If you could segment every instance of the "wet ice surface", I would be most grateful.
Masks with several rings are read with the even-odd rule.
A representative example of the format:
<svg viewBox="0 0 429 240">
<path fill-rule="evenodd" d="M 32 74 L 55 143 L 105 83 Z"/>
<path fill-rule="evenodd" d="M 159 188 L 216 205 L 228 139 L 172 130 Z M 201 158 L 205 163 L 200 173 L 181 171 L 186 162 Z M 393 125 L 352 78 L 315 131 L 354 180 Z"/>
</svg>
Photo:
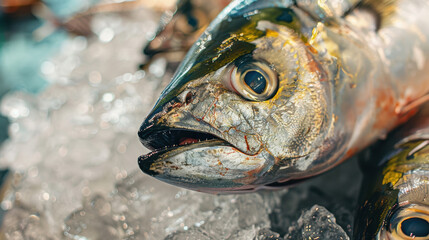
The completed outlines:
<svg viewBox="0 0 429 240">
<path fill-rule="evenodd" d="M 351 234 L 353 216 L 360 180 L 356 162 L 352 161 L 323 176 L 288 190 L 273 191 L 236 195 L 210 195 L 186 190 L 167 185 L 146 176 L 138 170 L 137 157 L 147 151 L 138 141 L 137 130 L 171 76 L 172 72 L 165 72 L 165 61 L 159 60 L 147 71 L 137 71 L 136 68 L 143 58 L 140 54 L 143 44 L 155 30 L 157 25 L 157 15 L 147 10 L 138 10 L 125 15 L 113 14 L 95 16 L 92 28 L 97 34 L 94 38 L 70 37 L 59 55 L 43 64 L 41 71 L 52 84 L 47 90 L 38 96 L 21 93 L 12 93 L 5 97 L 1 105 L 1 110 L 12 122 L 10 129 L 11 139 L 3 145 L 0 154 L 1 167 L 9 166 L 17 172 L 11 178 L 9 190 L 0 207 L 8 211 L 4 222 L 3 230 L 7 239 L 281 239 L 285 236 L 294 239 L 327 239 L 345 239 Z"/>
<path fill-rule="evenodd" d="M 285 237 L 285 239 L 338 239 L 340 240 L 349 239 L 348 237 L 342 228 L 336 224 L 336 220 L 334 216 L 327 210 L 323 207 L 316 205 L 309 210 L 303 213 L 296 223 L 292 224 L 294 225 L 289 228 L 289 233 Z"/>
</svg>

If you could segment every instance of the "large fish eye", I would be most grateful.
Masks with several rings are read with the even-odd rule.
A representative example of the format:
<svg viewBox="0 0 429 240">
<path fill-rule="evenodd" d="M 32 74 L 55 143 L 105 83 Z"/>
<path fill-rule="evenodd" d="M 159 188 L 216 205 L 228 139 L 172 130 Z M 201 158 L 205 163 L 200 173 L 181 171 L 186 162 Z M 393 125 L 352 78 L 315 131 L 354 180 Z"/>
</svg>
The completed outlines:
<svg viewBox="0 0 429 240">
<path fill-rule="evenodd" d="M 429 222 L 428 222 L 424 219 L 416 217 L 406 219 L 400 223 L 400 229 L 404 235 L 411 237 L 429 237 Z"/>
<path fill-rule="evenodd" d="M 278 86 L 278 80 L 277 73 L 267 64 L 260 61 L 250 60 L 242 63 L 237 67 L 234 68 L 230 79 L 230 83 L 233 89 L 234 90 L 243 97 L 248 100 L 255 101 L 264 101 L 269 99 L 274 96 L 277 90 Z"/>
<path fill-rule="evenodd" d="M 395 235 L 400 239 L 412 239 L 416 240 L 425 239 L 429 239 L 429 212 L 427 212 L 427 209 L 423 209 L 412 207 L 410 208 L 404 208 L 398 209 L 392 217 L 390 221 L 390 231 L 394 237 Z"/>
</svg>

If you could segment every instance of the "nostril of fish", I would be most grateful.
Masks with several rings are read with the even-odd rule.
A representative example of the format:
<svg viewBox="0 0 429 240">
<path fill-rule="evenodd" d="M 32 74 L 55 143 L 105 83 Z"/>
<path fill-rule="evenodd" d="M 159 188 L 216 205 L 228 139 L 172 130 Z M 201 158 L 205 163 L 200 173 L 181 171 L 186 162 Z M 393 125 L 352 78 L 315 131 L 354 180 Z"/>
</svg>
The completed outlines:
<svg viewBox="0 0 429 240">
<path fill-rule="evenodd" d="M 187 105 L 191 103 L 193 99 L 193 95 L 192 92 L 188 92 L 186 95 L 185 100 L 185 104 Z"/>
<path fill-rule="evenodd" d="M 194 95 L 193 94 L 189 89 L 186 93 L 185 91 L 182 96 L 184 96 L 182 101 L 184 101 L 182 102 L 186 105 L 190 105 L 188 104 L 192 103 Z"/>
</svg>

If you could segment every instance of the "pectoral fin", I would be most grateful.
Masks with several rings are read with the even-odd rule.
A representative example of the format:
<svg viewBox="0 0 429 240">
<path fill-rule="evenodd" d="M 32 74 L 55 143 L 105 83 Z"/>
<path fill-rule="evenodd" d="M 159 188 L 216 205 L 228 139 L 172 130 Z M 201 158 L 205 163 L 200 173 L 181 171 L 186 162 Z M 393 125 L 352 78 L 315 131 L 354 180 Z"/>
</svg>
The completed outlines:
<svg viewBox="0 0 429 240">
<path fill-rule="evenodd" d="M 409 114 L 414 111 L 418 110 L 420 107 L 426 103 L 429 103 L 429 93 L 426 93 L 426 94 L 419 98 L 409 102 L 406 104 L 398 106 L 395 110 L 397 114 L 401 116 L 405 116 Z"/>
</svg>

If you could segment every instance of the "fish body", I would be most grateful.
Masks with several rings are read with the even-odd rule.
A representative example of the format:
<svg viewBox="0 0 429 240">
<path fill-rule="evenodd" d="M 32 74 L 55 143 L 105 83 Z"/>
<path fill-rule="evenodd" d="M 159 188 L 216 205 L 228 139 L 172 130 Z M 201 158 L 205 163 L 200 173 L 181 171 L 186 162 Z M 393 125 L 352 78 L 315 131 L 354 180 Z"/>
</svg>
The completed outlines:
<svg viewBox="0 0 429 240">
<path fill-rule="evenodd" d="M 361 194 L 361 203 L 355 223 L 355 239 L 377 239 L 381 240 L 394 239 L 429 239 L 429 104 L 426 109 L 394 134 L 385 142 L 374 147 L 370 161 L 365 164 L 365 176 Z"/>
<path fill-rule="evenodd" d="M 320 174 L 335 166 L 376 140 L 384 137 L 393 128 L 413 115 L 418 105 L 427 100 L 429 68 L 429 27 L 425 18 L 429 13 L 429 2 L 424 0 L 406 1 L 373 1 L 237 0 L 229 4 L 209 26 L 190 50 L 171 81 L 138 132 L 142 144 L 154 151 L 139 158 L 139 166 L 145 173 L 172 184 L 200 191 L 217 193 L 224 192 L 250 191 L 264 187 L 284 186 Z"/>
</svg>

